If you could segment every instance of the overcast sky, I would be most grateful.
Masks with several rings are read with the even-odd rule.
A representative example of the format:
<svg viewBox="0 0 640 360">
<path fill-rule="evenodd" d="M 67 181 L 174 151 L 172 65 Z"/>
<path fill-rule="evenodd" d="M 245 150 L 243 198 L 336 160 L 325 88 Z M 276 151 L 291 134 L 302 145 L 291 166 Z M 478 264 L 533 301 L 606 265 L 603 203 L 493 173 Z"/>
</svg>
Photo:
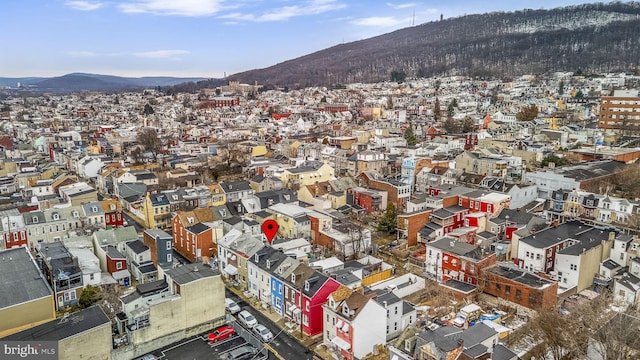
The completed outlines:
<svg viewBox="0 0 640 360">
<path fill-rule="evenodd" d="M 338 44 L 362 39 L 410 26 L 415 15 L 415 24 L 437 20 L 443 14 L 444 18 L 493 11 L 548 8 L 589 2 L 567 0 L 512 1 L 497 0 L 491 1 L 469 0 L 429 1 L 327 0 L 106 0 L 102 1 L 66 0 L 4 0 L 0 4 L 0 77 L 58 76 L 74 72 L 83 72 L 124 76 L 175 76 L 220 77 L 242 71 L 265 67 Z"/>
</svg>

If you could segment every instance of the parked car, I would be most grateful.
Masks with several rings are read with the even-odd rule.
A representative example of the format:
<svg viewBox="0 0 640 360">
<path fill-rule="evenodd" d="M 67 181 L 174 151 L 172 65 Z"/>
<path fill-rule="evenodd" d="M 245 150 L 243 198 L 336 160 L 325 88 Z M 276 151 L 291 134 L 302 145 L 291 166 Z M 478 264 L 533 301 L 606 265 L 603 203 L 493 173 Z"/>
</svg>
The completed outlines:
<svg viewBox="0 0 640 360">
<path fill-rule="evenodd" d="M 208 341 L 211 342 L 215 342 L 226 339 L 235 334 L 235 330 L 232 325 L 225 325 L 216 329 L 211 333 L 208 336 Z"/>
<path fill-rule="evenodd" d="M 147 354 L 140 357 L 133 359 L 136 360 L 157 360 L 157 357 L 154 355 L 150 354 Z"/>
<path fill-rule="evenodd" d="M 257 324 L 253 329 L 254 333 L 258 336 L 258 338 L 265 342 L 269 342 L 274 339 L 273 338 L 273 334 L 268 328 L 261 324 Z"/>
<path fill-rule="evenodd" d="M 245 360 L 254 358 L 258 352 L 257 348 L 251 345 L 245 345 L 240 347 L 223 354 L 219 357 L 223 360 Z"/>
<path fill-rule="evenodd" d="M 238 313 L 238 318 L 241 323 L 250 329 L 254 327 L 258 324 L 257 320 L 252 314 L 245 310 L 242 311 Z"/>
<path fill-rule="evenodd" d="M 233 316 L 234 315 L 241 311 L 241 309 L 239 305 L 233 300 L 229 298 L 225 298 L 225 309 L 230 312 Z"/>
</svg>

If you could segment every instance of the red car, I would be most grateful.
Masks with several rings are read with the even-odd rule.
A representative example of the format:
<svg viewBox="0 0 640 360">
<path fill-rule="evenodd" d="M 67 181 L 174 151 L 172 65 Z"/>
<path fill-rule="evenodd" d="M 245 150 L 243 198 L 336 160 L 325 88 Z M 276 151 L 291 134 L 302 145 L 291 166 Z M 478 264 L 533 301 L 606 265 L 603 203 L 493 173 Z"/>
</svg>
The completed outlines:
<svg viewBox="0 0 640 360">
<path fill-rule="evenodd" d="M 226 339 L 235 334 L 235 329 L 230 325 L 225 325 L 218 328 L 213 332 L 208 335 L 208 341 L 211 342 L 215 342 Z"/>
</svg>

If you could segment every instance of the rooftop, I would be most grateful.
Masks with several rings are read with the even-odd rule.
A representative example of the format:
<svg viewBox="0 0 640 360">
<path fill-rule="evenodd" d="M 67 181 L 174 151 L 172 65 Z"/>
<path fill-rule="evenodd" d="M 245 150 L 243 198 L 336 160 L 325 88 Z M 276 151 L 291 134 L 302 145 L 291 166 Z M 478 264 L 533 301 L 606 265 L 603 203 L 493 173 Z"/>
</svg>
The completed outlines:
<svg viewBox="0 0 640 360">
<path fill-rule="evenodd" d="M 0 282 L 0 309 L 2 309 L 25 302 L 49 296 L 52 296 L 52 290 L 48 284 L 25 246 L 0 252 L 0 272 L 2 275 Z"/>
<path fill-rule="evenodd" d="M 107 326 L 111 327 L 111 322 L 101 307 L 95 305 L 78 312 L 72 313 L 65 317 L 48 322 L 17 333 L 5 337 L 4 340 L 17 341 L 59 341 L 98 327 Z"/>
</svg>

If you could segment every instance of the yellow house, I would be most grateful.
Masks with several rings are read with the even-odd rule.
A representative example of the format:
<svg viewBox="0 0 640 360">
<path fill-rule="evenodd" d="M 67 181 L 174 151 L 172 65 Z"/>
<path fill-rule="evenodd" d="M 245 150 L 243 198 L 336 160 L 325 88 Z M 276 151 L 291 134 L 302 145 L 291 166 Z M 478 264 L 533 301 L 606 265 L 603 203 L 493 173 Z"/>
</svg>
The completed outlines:
<svg viewBox="0 0 640 360">
<path fill-rule="evenodd" d="M 146 226 L 149 229 L 160 229 L 167 230 L 171 228 L 171 222 L 172 218 L 170 208 L 170 203 L 166 195 L 161 193 L 149 193 L 148 191 L 143 204 L 143 213 Z"/>
<path fill-rule="evenodd" d="M 86 149 L 86 153 L 88 154 L 95 155 L 100 154 L 101 147 L 97 144 L 90 144 Z"/>
<path fill-rule="evenodd" d="M 9 174 L 14 174 L 18 173 L 18 169 L 17 164 L 15 161 L 0 160 L 0 177 L 5 177 Z"/>
<path fill-rule="evenodd" d="M 327 196 L 328 198 L 331 202 L 331 206 L 333 209 L 337 209 L 347 204 L 347 201 L 346 192 L 342 191 L 341 192 L 337 192 L 329 193 Z"/>
<path fill-rule="evenodd" d="M 293 186 L 300 186 L 300 187 L 334 179 L 335 173 L 334 168 L 325 163 L 320 166 L 315 165 L 311 166 L 303 166 L 291 169 L 287 169 L 282 172 L 281 178 L 284 187 Z"/>
<path fill-rule="evenodd" d="M 259 146 L 254 146 L 251 151 L 251 156 L 253 157 L 262 156 L 266 155 L 268 151 L 266 146 L 264 145 L 257 145 Z"/>
<path fill-rule="evenodd" d="M 548 123 L 548 128 L 552 130 L 557 130 L 559 127 L 559 119 L 556 117 L 547 117 L 543 119 Z"/>
<path fill-rule="evenodd" d="M 211 199 L 208 205 L 209 206 L 220 206 L 226 204 L 226 195 L 222 187 L 218 184 L 208 185 L 211 195 Z"/>
</svg>

